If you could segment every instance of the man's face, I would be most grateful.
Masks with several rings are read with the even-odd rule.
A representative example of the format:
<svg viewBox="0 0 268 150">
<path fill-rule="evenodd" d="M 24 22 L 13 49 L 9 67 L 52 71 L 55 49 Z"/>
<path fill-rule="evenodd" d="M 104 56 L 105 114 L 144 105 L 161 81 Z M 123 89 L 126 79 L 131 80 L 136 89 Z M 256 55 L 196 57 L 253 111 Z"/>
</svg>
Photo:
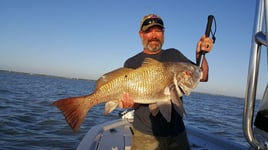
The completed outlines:
<svg viewBox="0 0 268 150">
<path fill-rule="evenodd" d="M 157 26 L 150 27 L 147 31 L 143 32 L 140 31 L 139 34 L 141 38 L 144 49 L 145 52 L 154 53 L 156 53 L 160 51 L 164 42 L 164 31 L 161 27 Z"/>
</svg>

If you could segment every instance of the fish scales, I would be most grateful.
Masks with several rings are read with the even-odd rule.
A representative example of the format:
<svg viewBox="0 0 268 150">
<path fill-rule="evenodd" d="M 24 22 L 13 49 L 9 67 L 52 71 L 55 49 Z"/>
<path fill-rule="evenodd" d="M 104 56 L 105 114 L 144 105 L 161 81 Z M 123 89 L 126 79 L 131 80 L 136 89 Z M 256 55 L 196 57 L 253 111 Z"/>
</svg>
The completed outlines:
<svg viewBox="0 0 268 150">
<path fill-rule="evenodd" d="M 142 103 L 146 104 L 151 103 L 155 103 L 157 99 L 156 99 L 158 95 L 155 95 L 155 93 L 159 93 L 160 91 L 162 94 L 167 84 L 163 82 L 166 80 L 164 78 L 168 76 L 166 75 L 165 77 L 164 75 L 166 72 L 167 74 L 166 69 L 161 66 L 157 67 L 149 67 L 144 71 L 142 70 L 140 71 L 143 75 L 139 77 L 147 77 L 145 81 L 144 78 L 137 78 L 136 82 L 136 86 L 137 90 L 132 89 L 131 88 L 130 93 L 134 91 L 138 93 L 134 93 L 132 94 L 137 96 L 133 100 L 137 103 Z"/>
</svg>

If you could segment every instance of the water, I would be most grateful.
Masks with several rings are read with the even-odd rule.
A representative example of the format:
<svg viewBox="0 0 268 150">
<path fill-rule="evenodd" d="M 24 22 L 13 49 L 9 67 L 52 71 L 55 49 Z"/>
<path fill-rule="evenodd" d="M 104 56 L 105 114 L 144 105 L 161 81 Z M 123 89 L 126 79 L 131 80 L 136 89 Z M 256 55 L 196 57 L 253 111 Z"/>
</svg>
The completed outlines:
<svg viewBox="0 0 268 150">
<path fill-rule="evenodd" d="M 95 81 L 70 79 L 37 75 L 0 71 L 0 149 L 26 150 L 47 149 L 75 149 L 87 131 L 94 125 L 102 123 L 111 120 L 118 119 L 118 110 L 106 116 L 102 115 L 103 109 L 103 104 L 93 107 L 82 125 L 80 131 L 75 133 L 69 128 L 59 110 L 52 105 L 55 100 L 72 96 L 85 95 L 94 91 Z M 189 96 L 184 98 L 185 107 L 187 112 L 187 116 L 184 122 L 188 125 L 233 141 L 240 144 L 247 145 L 243 136 L 241 123 L 243 114 L 243 99 L 239 98 L 229 97 L 197 93 L 193 93 Z"/>
</svg>

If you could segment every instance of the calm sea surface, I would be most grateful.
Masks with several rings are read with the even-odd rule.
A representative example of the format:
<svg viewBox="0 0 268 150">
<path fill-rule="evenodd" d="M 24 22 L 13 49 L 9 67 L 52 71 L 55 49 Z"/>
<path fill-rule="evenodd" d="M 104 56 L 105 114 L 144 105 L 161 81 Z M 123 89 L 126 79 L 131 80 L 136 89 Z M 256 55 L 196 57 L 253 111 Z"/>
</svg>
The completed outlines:
<svg viewBox="0 0 268 150">
<path fill-rule="evenodd" d="M 94 89 L 95 81 L 70 79 L 37 75 L 32 75 L 12 72 L 0 71 L 0 149 L 24 150 L 49 149 L 75 149 L 78 145 L 80 141 L 86 133 L 92 126 L 111 120 L 118 119 L 118 110 L 106 116 L 102 115 L 103 109 L 103 105 L 99 105 L 92 108 L 84 122 L 79 132 L 75 133 L 68 127 L 61 112 L 51 104 L 56 100 L 67 97 L 83 95 L 91 93 Z M 225 138 L 244 145 L 248 145 L 243 136 L 241 123 L 243 114 L 243 99 L 239 98 L 220 96 L 197 93 L 193 93 L 189 96 L 184 98 L 184 102 L 187 113 L 185 121 L 188 126 L 192 126 L 199 129 Z"/>
</svg>

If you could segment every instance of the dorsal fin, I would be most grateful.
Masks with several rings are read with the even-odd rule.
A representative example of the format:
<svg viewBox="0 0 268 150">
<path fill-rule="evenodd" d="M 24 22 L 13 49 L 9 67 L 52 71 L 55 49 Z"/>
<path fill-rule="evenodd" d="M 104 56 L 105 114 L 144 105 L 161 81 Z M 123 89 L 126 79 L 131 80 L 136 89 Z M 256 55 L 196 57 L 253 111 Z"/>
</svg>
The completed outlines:
<svg viewBox="0 0 268 150">
<path fill-rule="evenodd" d="M 143 62 L 142 65 L 142 66 L 149 65 L 158 65 L 162 63 L 158 61 L 157 60 L 152 58 L 146 57 Z"/>
<path fill-rule="evenodd" d="M 113 79 L 122 75 L 128 74 L 129 72 L 133 70 L 134 69 L 128 68 L 121 68 L 114 70 L 105 74 L 99 78 L 96 82 L 95 89 L 99 89 L 99 87 L 100 87 Z"/>
</svg>

